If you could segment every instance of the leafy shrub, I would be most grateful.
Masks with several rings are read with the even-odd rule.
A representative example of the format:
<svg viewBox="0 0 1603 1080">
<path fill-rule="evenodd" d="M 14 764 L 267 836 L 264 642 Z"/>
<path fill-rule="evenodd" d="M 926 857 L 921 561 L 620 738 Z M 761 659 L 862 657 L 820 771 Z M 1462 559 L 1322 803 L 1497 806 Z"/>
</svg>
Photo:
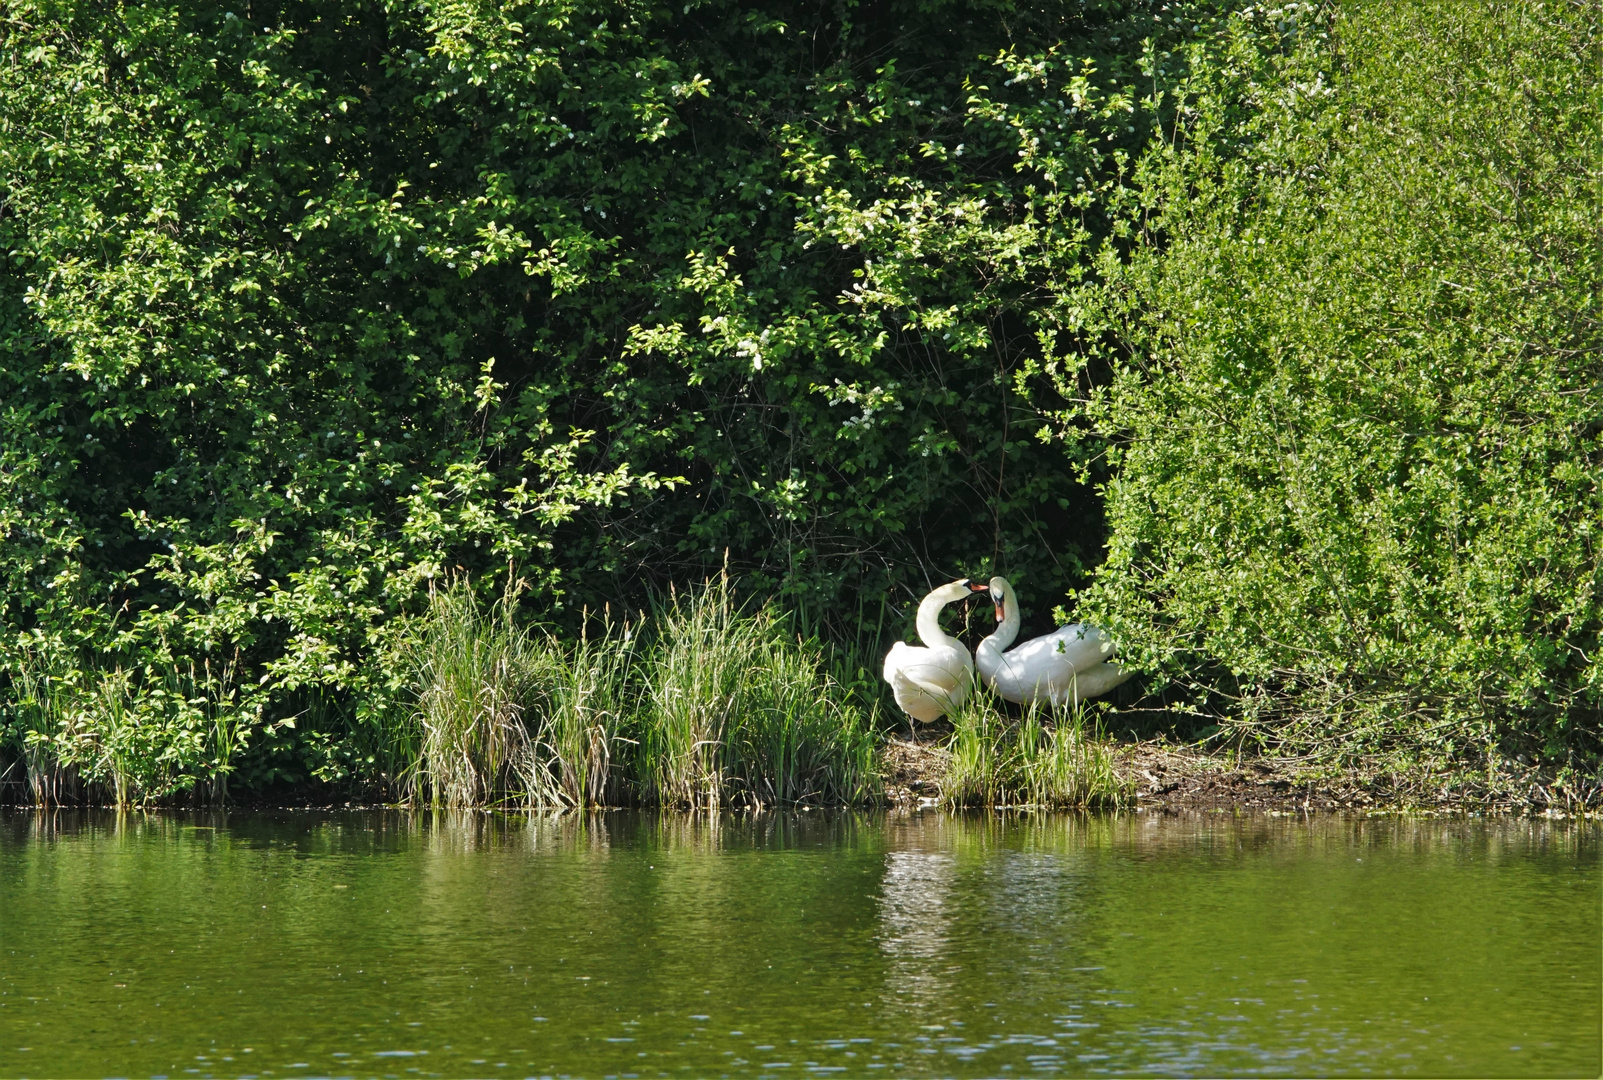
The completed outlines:
<svg viewBox="0 0 1603 1080">
<path fill-rule="evenodd" d="M 1147 134 L 1131 88 L 1145 37 L 1167 42 L 1191 32 L 1139 4 L 843 8 L 705 0 L 681 10 L 624 0 L 420 5 L 328 0 L 239 7 L 200 0 L 122 8 L 68 0 L 21 0 L 0 16 L 0 630 L 0 664 L 15 675 L 23 636 L 130 671 L 238 652 L 247 748 L 237 776 L 390 785 L 380 744 L 402 696 L 409 631 L 448 572 L 489 581 L 514 562 L 546 615 L 570 621 L 583 604 L 640 603 L 670 581 L 700 578 L 728 549 L 752 589 L 826 614 L 830 632 L 849 639 L 859 627 L 832 614 L 843 595 L 884 597 L 900 619 L 934 577 L 982 553 L 1026 569 L 1044 596 L 1085 572 L 1100 524 L 1082 474 L 1091 454 L 1043 441 L 1048 422 L 1020 388 L 1039 380 L 1034 314 L 1060 281 L 1085 274 L 1123 163 Z M 1019 110 L 1052 126 L 1063 152 L 1042 167 Z M 1014 79 L 1043 48 L 1058 74 L 1050 87 Z M 1042 215 L 1051 220 L 1051 244 L 1023 243 Z"/>
<path fill-rule="evenodd" d="M 1603 350 L 1599 319 L 1597 19 L 1576 4 L 1468 5 L 1421 0 L 1402 4 L 1249 8 L 1226 23 L 1178 107 L 1179 126 L 1144 159 L 1136 186 L 1148 195 L 1135 221 L 1146 234 L 1126 269 L 1108 271 L 1114 374 L 1089 411 L 1115 446 L 1107 496 L 1110 554 L 1082 608 L 1118 633 L 1129 654 L 1193 687 L 1233 736 L 1267 747 L 1487 762 L 1518 753 L 1595 768 L 1603 693 L 1599 537 L 1603 522 Z"/>
<path fill-rule="evenodd" d="M 15 672 L 6 728 L 20 747 L 28 797 L 38 805 L 107 798 L 119 806 L 156 801 L 184 793 L 204 802 L 224 799 L 253 718 L 242 710 L 235 662 L 214 664 L 211 659 L 132 669 L 91 662 L 76 663 L 29 648 Z"/>
</svg>

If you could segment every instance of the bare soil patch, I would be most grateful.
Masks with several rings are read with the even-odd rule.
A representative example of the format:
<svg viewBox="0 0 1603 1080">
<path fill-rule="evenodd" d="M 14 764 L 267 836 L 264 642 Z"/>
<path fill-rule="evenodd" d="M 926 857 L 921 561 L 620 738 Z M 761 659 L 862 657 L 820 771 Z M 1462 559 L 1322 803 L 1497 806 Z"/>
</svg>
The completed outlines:
<svg viewBox="0 0 1603 1080">
<path fill-rule="evenodd" d="M 1158 740 L 1110 745 L 1117 773 L 1141 808 L 1180 810 L 1403 810 L 1449 812 L 1505 812 L 1565 815 L 1597 812 L 1603 805 L 1603 778 L 1558 783 L 1535 768 L 1519 766 L 1490 778 L 1464 770 L 1399 770 L 1380 760 L 1361 761 L 1340 769 L 1313 759 L 1290 757 L 1241 757 Z M 941 782 L 951 755 L 945 748 L 951 729 L 942 722 L 887 741 L 884 758 L 884 783 L 887 800 L 898 805 L 938 803 L 942 797 Z"/>
<path fill-rule="evenodd" d="M 1242 762 L 1156 741 L 1123 746 L 1116 751 L 1117 771 L 1133 788 L 1139 805 L 1157 808 L 1196 809 L 1341 809 L 1364 808 L 1376 805 L 1375 795 L 1353 784 L 1317 779 L 1307 774 L 1299 762 L 1279 759 L 1254 759 Z"/>
<path fill-rule="evenodd" d="M 952 757 L 943 745 L 951 732 L 947 730 L 915 734 L 909 737 L 892 737 L 887 743 L 884 753 L 884 789 L 887 798 L 894 804 L 912 804 L 938 801 L 941 796 L 941 780 Z"/>
</svg>

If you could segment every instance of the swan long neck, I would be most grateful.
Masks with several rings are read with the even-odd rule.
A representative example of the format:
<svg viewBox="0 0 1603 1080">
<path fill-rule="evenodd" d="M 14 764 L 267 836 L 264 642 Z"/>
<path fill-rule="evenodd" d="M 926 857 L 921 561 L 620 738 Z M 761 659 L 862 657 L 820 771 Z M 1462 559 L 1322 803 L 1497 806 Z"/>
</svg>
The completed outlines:
<svg viewBox="0 0 1603 1080">
<path fill-rule="evenodd" d="M 944 647 L 957 644 L 956 640 L 943 632 L 939 624 L 939 614 L 952 599 L 940 595 L 940 589 L 925 598 L 920 604 L 916 618 L 916 630 L 923 644 L 932 648 Z"/>
<path fill-rule="evenodd" d="M 993 633 L 981 641 L 975 651 L 975 660 L 983 678 L 988 681 L 993 680 L 1002 663 L 1002 654 L 1016 639 L 1020 626 L 1020 615 L 1015 593 L 1010 583 L 1002 581 L 1003 600 L 1003 618 Z"/>
</svg>

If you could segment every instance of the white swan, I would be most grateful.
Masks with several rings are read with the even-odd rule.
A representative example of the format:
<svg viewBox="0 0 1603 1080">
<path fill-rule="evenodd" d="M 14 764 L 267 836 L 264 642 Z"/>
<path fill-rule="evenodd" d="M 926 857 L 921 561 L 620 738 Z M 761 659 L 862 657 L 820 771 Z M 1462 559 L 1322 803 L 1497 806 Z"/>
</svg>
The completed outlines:
<svg viewBox="0 0 1603 1080">
<path fill-rule="evenodd" d="M 1070 624 L 1004 652 L 1018 634 L 1020 619 L 1016 597 L 1010 583 L 1001 576 L 991 578 L 988 588 L 994 603 L 998 629 L 979 644 L 974 653 L 982 681 L 1004 699 L 1025 705 L 1045 699 L 1055 706 L 1077 704 L 1080 700 L 1105 694 L 1131 677 L 1131 673 L 1110 660 L 1115 647 L 1107 632 L 1087 624 Z M 972 591 L 986 591 L 987 587 L 974 585 Z"/>
<path fill-rule="evenodd" d="M 892 646 L 884 661 L 883 676 L 891 686 L 896 703 L 914 720 L 930 722 L 959 706 L 966 697 L 972 681 L 973 660 L 967 647 L 941 630 L 938 620 L 941 610 L 949 603 L 967 597 L 971 591 L 969 580 L 963 579 L 937 588 L 928 594 L 919 606 L 916 625 L 923 647 L 911 646 L 899 641 Z"/>
</svg>

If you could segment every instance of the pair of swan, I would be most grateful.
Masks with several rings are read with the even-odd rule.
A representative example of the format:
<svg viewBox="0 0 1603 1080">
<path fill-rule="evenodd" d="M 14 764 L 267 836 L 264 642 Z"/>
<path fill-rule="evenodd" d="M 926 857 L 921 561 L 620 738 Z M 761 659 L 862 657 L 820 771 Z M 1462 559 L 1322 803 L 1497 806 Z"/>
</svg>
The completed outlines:
<svg viewBox="0 0 1603 1080">
<path fill-rule="evenodd" d="M 1086 624 L 1071 624 L 1007 651 L 1019 632 L 1020 618 L 1016 597 L 1009 582 L 998 575 L 986 585 L 973 585 L 967 578 L 936 588 L 919 604 L 916 626 L 923 648 L 896 642 L 885 659 L 883 674 L 898 705 L 913 719 L 927 723 L 960 706 L 969 691 L 976 662 L 985 685 L 1007 700 L 1023 704 L 1047 702 L 1056 707 L 1103 694 L 1129 679 L 1130 673 L 1112 661 L 1113 643 L 1106 632 Z M 963 643 L 942 632 L 938 620 L 942 608 L 974 592 L 990 592 L 999 628 L 979 644 L 972 658 Z"/>
</svg>

